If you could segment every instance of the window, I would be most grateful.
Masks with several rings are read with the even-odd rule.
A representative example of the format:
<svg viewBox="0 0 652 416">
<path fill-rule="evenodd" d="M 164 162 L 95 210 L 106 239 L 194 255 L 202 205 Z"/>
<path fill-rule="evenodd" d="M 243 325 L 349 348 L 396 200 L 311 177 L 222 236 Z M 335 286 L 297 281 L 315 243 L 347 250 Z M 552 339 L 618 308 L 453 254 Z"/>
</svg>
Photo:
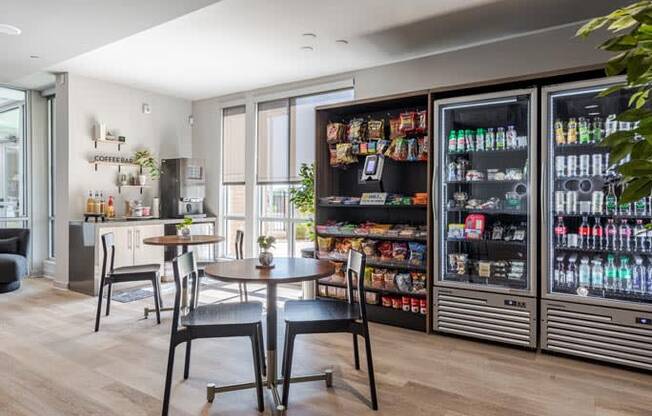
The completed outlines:
<svg viewBox="0 0 652 416">
<path fill-rule="evenodd" d="M 259 235 L 271 235 L 277 238 L 275 252 L 280 256 L 300 256 L 301 249 L 314 246 L 309 239 L 309 218 L 302 217 L 290 202 L 290 190 L 300 179 L 298 175 L 301 165 L 313 163 L 315 155 L 315 107 L 353 99 L 353 89 L 348 89 L 331 92 L 259 103 L 257 118 L 257 167 L 258 231 Z"/>
<path fill-rule="evenodd" d="M 48 134 L 47 138 L 48 142 L 48 256 L 53 259 L 55 255 L 55 238 L 54 234 L 55 230 L 55 190 L 54 186 L 55 170 L 55 96 L 50 96 L 47 100 L 48 130 Z"/>
<path fill-rule="evenodd" d="M 223 228 L 226 240 L 224 248 L 226 257 L 235 257 L 235 238 L 237 230 L 245 230 L 245 208 L 246 204 L 245 183 L 246 130 L 246 116 L 245 105 L 236 107 L 223 109 L 223 133 L 222 183 L 223 207 Z"/>
<path fill-rule="evenodd" d="M 26 122 L 25 109 L 26 95 L 24 91 L 0 87 L 0 227 L 26 227 L 28 219 L 27 215 L 26 160 Z"/>
</svg>

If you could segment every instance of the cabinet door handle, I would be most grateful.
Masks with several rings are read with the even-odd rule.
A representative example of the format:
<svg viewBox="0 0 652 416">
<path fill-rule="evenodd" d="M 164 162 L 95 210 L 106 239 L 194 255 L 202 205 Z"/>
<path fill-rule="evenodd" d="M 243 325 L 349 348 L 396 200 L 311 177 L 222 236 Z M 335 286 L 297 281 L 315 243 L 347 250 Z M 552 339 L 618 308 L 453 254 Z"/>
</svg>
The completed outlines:
<svg viewBox="0 0 652 416">
<path fill-rule="evenodd" d="M 132 248 L 132 230 L 128 230 L 128 238 L 127 245 L 129 250 L 133 249 Z"/>
<path fill-rule="evenodd" d="M 136 243 L 135 241 L 136 248 L 140 248 L 140 230 L 136 230 Z"/>
</svg>

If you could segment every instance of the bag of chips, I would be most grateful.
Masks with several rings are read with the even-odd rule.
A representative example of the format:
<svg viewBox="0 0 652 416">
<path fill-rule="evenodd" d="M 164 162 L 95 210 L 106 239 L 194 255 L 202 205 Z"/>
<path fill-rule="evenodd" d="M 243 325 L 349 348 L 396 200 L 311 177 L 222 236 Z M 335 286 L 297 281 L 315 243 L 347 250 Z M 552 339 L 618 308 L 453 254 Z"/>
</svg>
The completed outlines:
<svg viewBox="0 0 652 416">
<path fill-rule="evenodd" d="M 426 293 L 426 277 L 424 273 L 416 272 L 411 272 L 412 282 L 412 288 L 414 293 Z"/>
<path fill-rule="evenodd" d="M 427 110 L 417 111 L 417 119 L 416 132 L 421 133 L 422 133 L 426 132 L 427 128 Z"/>
<path fill-rule="evenodd" d="M 419 156 L 419 152 L 418 143 L 416 138 L 412 138 L 407 141 L 407 160 L 410 161 L 417 161 Z"/>
<path fill-rule="evenodd" d="M 351 238 L 350 241 L 351 246 L 350 248 L 357 251 L 362 251 L 362 246 L 363 238 Z"/>
<path fill-rule="evenodd" d="M 335 251 L 340 254 L 345 255 L 347 255 L 352 245 L 351 240 L 352 239 L 346 238 L 342 238 L 344 239 L 340 239 L 336 240 L 335 247 Z"/>
<path fill-rule="evenodd" d="M 398 290 L 402 292 L 411 292 L 412 290 L 412 279 L 409 273 L 398 273 L 395 277 L 395 284 Z"/>
<path fill-rule="evenodd" d="M 390 122 L 390 139 L 394 139 L 394 138 L 399 136 L 402 135 L 401 130 L 400 132 L 401 121 L 400 117 L 395 117 L 397 118 L 391 118 L 389 124 Z"/>
<path fill-rule="evenodd" d="M 392 258 L 393 250 L 392 243 L 388 241 L 382 241 L 384 242 L 380 242 L 377 246 L 377 249 L 380 253 L 381 259 L 386 260 L 391 260 Z"/>
<path fill-rule="evenodd" d="M 351 164 L 357 162 L 357 158 L 353 155 L 352 151 L 352 147 L 351 143 L 340 143 L 336 145 L 336 165 L 344 165 Z"/>
<path fill-rule="evenodd" d="M 367 124 L 363 119 L 359 118 L 355 118 L 350 121 L 349 125 L 348 140 L 351 142 L 360 142 L 364 140 L 366 136 L 366 128 Z"/>
<path fill-rule="evenodd" d="M 337 151 L 335 147 L 330 147 L 329 150 L 329 164 L 332 166 L 337 166 L 338 164 Z"/>
<path fill-rule="evenodd" d="M 417 121 L 417 116 L 416 112 L 406 112 L 401 114 L 399 120 L 400 120 L 399 129 L 400 133 L 403 134 L 414 131 L 416 129 Z"/>
<path fill-rule="evenodd" d="M 384 288 L 388 290 L 394 290 L 396 289 L 396 285 L 395 280 L 396 272 L 392 271 L 386 271 L 384 275 Z"/>
<path fill-rule="evenodd" d="M 375 269 L 372 274 L 372 280 L 371 287 L 374 288 L 379 289 L 383 289 L 384 287 L 384 277 L 385 273 L 384 269 Z"/>
<path fill-rule="evenodd" d="M 326 139 L 327 143 L 331 144 L 335 144 L 344 141 L 346 128 L 345 124 L 334 122 L 330 122 L 327 124 Z"/>
<path fill-rule="evenodd" d="M 409 260 L 411 264 L 417 265 L 421 265 L 425 263 L 426 251 L 426 245 L 421 243 L 415 242 L 410 242 L 409 245 L 410 252 L 410 256 Z"/>
<path fill-rule="evenodd" d="M 317 239 L 318 245 L 318 249 L 321 256 L 326 256 L 331 252 L 333 245 L 333 238 L 327 237 L 318 237 Z"/>
<path fill-rule="evenodd" d="M 395 261 L 403 261 L 407 260 L 408 254 L 408 244 L 404 242 L 393 242 L 392 245 L 392 259 Z"/>
<path fill-rule="evenodd" d="M 384 139 L 384 120 L 380 119 L 376 120 L 370 120 L 367 122 L 368 136 L 369 139 L 372 140 Z"/>
<path fill-rule="evenodd" d="M 429 145 L 428 136 L 426 136 L 418 138 L 418 151 L 417 160 L 422 161 L 424 161 L 428 159 L 428 147 Z"/>
<path fill-rule="evenodd" d="M 365 255 L 369 257 L 376 257 L 377 255 L 376 244 L 377 244 L 376 240 L 367 239 L 362 242 L 362 250 Z"/>
</svg>

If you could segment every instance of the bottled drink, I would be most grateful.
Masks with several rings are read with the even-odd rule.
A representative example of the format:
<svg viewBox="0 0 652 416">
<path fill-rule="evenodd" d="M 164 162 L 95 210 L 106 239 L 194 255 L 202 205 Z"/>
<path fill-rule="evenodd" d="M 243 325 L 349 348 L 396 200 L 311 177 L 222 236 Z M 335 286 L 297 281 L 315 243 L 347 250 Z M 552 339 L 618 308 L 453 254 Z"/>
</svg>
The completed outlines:
<svg viewBox="0 0 652 416">
<path fill-rule="evenodd" d="M 464 131 L 465 137 L 465 141 L 466 151 L 470 152 L 475 151 L 475 139 L 472 130 L 468 129 Z"/>
<path fill-rule="evenodd" d="M 562 145 L 566 144 L 565 134 L 564 129 L 564 124 L 562 120 L 558 119 L 557 119 L 554 124 L 555 136 L 555 141 L 557 145 Z"/>
<path fill-rule="evenodd" d="M 605 209 L 607 214 L 612 215 L 616 214 L 618 205 L 617 200 L 614 189 L 614 185 L 610 183 L 608 192 L 605 198 Z"/>
<path fill-rule="evenodd" d="M 479 151 L 484 151 L 485 149 L 485 136 L 484 129 L 479 127 L 476 131 L 476 136 L 475 134 L 476 142 L 476 150 Z"/>
<path fill-rule="evenodd" d="M 594 154 L 591 156 L 592 164 L 592 175 L 595 176 L 603 176 L 604 173 L 603 168 L 603 164 L 602 155 L 600 154 Z"/>
<path fill-rule="evenodd" d="M 640 293 L 644 292 L 644 287 L 646 275 L 646 269 L 643 265 L 643 259 L 639 256 L 635 256 L 634 261 L 635 263 L 632 272 L 632 276 L 631 281 L 630 290 L 635 293 Z"/>
<path fill-rule="evenodd" d="M 615 290 L 616 286 L 618 273 L 617 274 L 617 269 L 614 262 L 614 255 L 611 254 L 607 256 L 607 263 L 605 267 L 605 276 L 604 283 L 605 289 L 611 290 Z"/>
<path fill-rule="evenodd" d="M 599 250 L 603 249 L 603 229 L 600 218 L 596 216 L 594 219 L 594 223 L 591 234 L 592 236 L 592 243 L 591 248 L 595 250 Z"/>
<path fill-rule="evenodd" d="M 96 190 L 94 198 L 94 206 L 93 213 L 98 214 L 102 213 L 101 212 L 100 198 L 98 193 Z"/>
<path fill-rule="evenodd" d="M 494 129 L 492 128 L 488 128 L 485 135 L 485 149 L 488 150 L 494 150 L 495 144 L 495 136 Z"/>
<path fill-rule="evenodd" d="M 626 256 L 621 256 L 620 261 L 620 266 L 618 270 L 618 283 L 619 281 L 618 289 L 621 291 L 627 292 L 630 290 L 631 286 L 632 272 L 631 267 L 629 263 L 629 258 Z"/>
<path fill-rule="evenodd" d="M 595 214 L 602 214 L 604 210 L 604 192 L 600 191 L 595 191 L 592 193 L 591 206 L 591 212 Z"/>
<path fill-rule="evenodd" d="M 460 129 L 457 133 L 457 152 L 464 152 L 466 148 L 465 143 L 465 137 L 464 130 Z"/>
<path fill-rule="evenodd" d="M 579 156 L 579 176 L 589 176 L 590 174 L 590 155 L 586 154 L 584 154 Z"/>
<path fill-rule="evenodd" d="M 605 228 L 605 232 L 606 248 L 608 250 L 616 250 L 617 248 L 616 242 L 617 234 L 617 230 L 613 219 L 607 219 L 607 224 Z"/>
<path fill-rule="evenodd" d="M 565 156 L 556 156 L 555 159 L 555 163 L 556 177 L 558 178 L 562 178 L 565 176 L 566 172 L 566 160 Z"/>
<path fill-rule="evenodd" d="M 573 155 L 568 155 L 566 161 L 566 167 L 567 173 L 565 174 L 569 177 L 572 177 L 577 176 L 577 156 Z"/>
<path fill-rule="evenodd" d="M 642 216 L 647 215 L 647 198 L 643 197 L 635 202 L 634 205 L 634 214 L 638 216 Z"/>
<path fill-rule="evenodd" d="M 583 256 L 580 261 L 578 277 L 578 283 L 580 287 L 590 288 L 591 284 L 591 268 L 589 264 L 589 259 L 587 256 Z"/>
<path fill-rule="evenodd" d="M 596 143 L 600 143 L 603 139 L 602 120 L 600 117 L 594 117 L 592 122 L 591 135 L 592 142 Z"/>
<path fill-rule="evenodd" d="M 567 131 L 566 140 L 567 144 L 576 144 L 577 142 L 577 122 L 575 118 L 570 118 L 567 125 Z"/>
<path fill-rule="evenodd" d="M 86 207 L 85 212 L 88 213 L 94 213 L 94 208 L 95 210 L 94 204 L 94 200 L 92 190 L 90 190 L 89 193 L 88 197 L 86 201 Z"/>
<path fill-rule="evenodd" d="M 565 284 L 565 272 L 564 257 L 565 256 L 561 255 L 556 257 L 556 266 L 554 272 L 554 283 L 556 287 L 563 287 Z M 651 274 L 652 272 L 652 266 L 651 268 Z"/>
<path fill-rule="evenodd" d="M 648 266 L 646 272 L 646 281 L 644 286 L 644 290 L 648 295 L 652 293 L 652 257 L 648 257 Z"/>
<path fill-rule="evenodd" d="M 556 224 L 554 229 L 556 238 L 556 247 L 565 247 L 567 242 L 566 243 L 567 230 L 562 216 L 559 216 Z"/>
<path fill-rule="evenodd" d="M 622 199 L 619 205 L 619 211 L 620 215 L 631 215 L 631 203 L 627 202 L 623 202 Z M 625 188 L 623 186 L 623 192 Z"/>
<path fill-rule="evenodd" d="M 504 150 L 506 147 L 506 138 L 505 131 L 503 127 L 498 127 L 497 130 L 495 138 L 495 149 L 498 150 Z"/>
<path fill-rule="evenodd" d="M 631 228 L 628 224 L 626 219 L 622 219 L 621 224 L 619 228 L 619 249 L 622 251 L 630 251 L 631 232 Z"/>
<path fill-rule="evenodd" d="M 607 137 L 611 134 L 615 133 L 618 129 L 618 122 L 616 119 L 616 114 L 612 114 L 607 117 L 605 124 L 605 130 L 604 134 L 606 138 Z"/>
<path fill-rule="evenodd" d="M 106 216 L 110 218 L 115 217 L 115 208 L 114 203 L 113 196 L 109 196 L 106 209 Z"/>
<path fill-rule="evenodd" d="M 569 288 L 574 289 L 577 287 L 578 278 L 577 267 L 576 260 L 577 262 L 577 255 L 570 255 L 568 261 L 568 265 L 566 273 L 566 283 Z"/>
<path fill-rule="evenodd" d="M 591 233 L 591 229 L 589 225 L 587 216 L 582 216 L 582 221 L 579 228 L 579 235 L 580 239 L 579 246 L 582 249 L 588 249 L 590 246 L 589 241 Z"/>
<path fill-rule="evenodd" d="M 105 201 L 103 196 L 103 192 L 100 192 L 100 197 L 99 201 L 100 207 L 100 214 L 105 214 L 106 210 L 106 206 Z"/>
<path fill-rule="evenodd" d="M 516 148 L 518 147 L 517 138 L 517 133 L 513 125 L 509 125 L 506 134 L 506 148 L 511 149 Z"/>
<path fill-rule="evenodd" d="M 592 261 L 591 274 L 591 287 L 595 289 L 602 289 L 604 285 L 604 268 L 602 263 L 602 259 L 599 257 L 594 257 Z"/>
<path fill-rule="evenodd" d="M 579 139 L 579 143 L 582 144 L 586 144 L 590 143 L 590 135 L 589 124 L 587 119 L 583 117 L 580 117 L 578 123 Z"/>
<path fill-rule="evenodd" d="M 643 225 L 643 221 L 641 219 L 637 219 L 636 224 L 634 228 L 634 250 L 641 252 L 647 250 L 646 243 L 647 231 Z"/>
<path fill-rule="evenodd" d="M 448 149 L 449 153 L 455 153 L 457 150 L 457 137 L 456 132 L 455 130 L 451 130 L 449 134 L 448 143 Z"/>
</svg>

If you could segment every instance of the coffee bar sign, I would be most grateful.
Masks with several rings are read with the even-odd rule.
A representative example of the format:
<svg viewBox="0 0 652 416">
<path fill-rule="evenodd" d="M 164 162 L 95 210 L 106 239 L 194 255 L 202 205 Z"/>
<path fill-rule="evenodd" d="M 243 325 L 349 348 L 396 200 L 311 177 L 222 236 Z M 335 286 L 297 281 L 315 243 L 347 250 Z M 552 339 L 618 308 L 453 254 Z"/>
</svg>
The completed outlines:
<svg viewBox="0 0 652 416">
<path fill-rule="evenodd" d="M 134 162 L 132 157 L 101 154 L 97 154 L 93 156 L 91 163 L 103 163 L 124 164 L 133 164 Z"/>
</svg>

